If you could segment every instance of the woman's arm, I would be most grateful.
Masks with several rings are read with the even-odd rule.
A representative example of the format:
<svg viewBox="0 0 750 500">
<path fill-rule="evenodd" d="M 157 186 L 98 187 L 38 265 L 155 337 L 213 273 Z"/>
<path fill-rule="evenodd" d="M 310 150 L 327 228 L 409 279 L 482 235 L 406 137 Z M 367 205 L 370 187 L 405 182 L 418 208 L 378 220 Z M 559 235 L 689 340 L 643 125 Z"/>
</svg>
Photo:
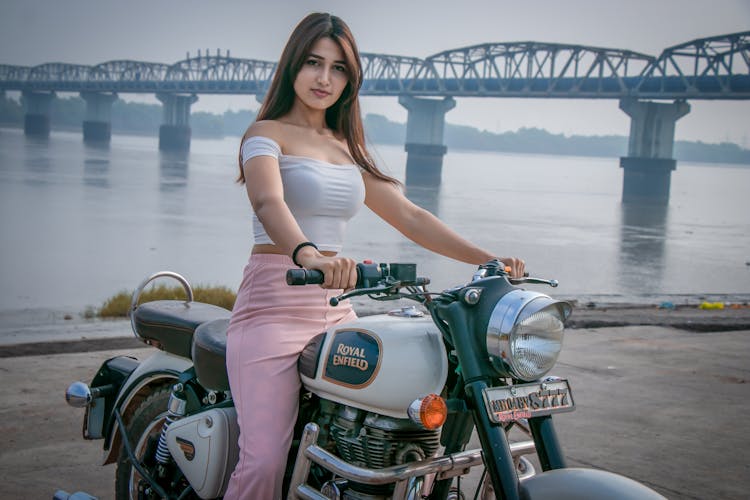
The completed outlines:
<svg viewBox="0 0 750 500">
<path fill-rule="evenodd" d="M 300 242 L 307 241 L 305 236 L 294 218 L 283 197 L 283 187 L 279 169 L 278 160 L 270 156 L 258 156 L 245 161 L 243 168 L 246 181 L 245 185 L 250 202 L 255 213 L 268 235 L 277 247 L 289 256 Z"/>
<path fill-rule="evenodd" d="M 278 159 L 270 156 L 256 156 L 243 163 L 243 171 L 246 181 L 245 185 L 249 199 L 254 211 L 274 245 L 290 257 L 297 245 L 308 240 L 302 231 L 285 201 Z M 325 276 L 324 288 L 351 288 L 356 282 L 356 264 L 352 259 L 325 256 L 309 245 L 299 250 L 296 261 L 306 268 L 322 270 Z M 279 135 L 272 125 L 263 122 L 252 125 L 246 136 L 261 135 L 271 138 L 279 144 Z"/>
<path fill-rule="evenodd" d="M 380 180 L 367 173 L 363 173 L 366 190 L 365 204 L 385 221 L 414 242 L 427 249 L 453 259 L 472 264 L 481 264 L 498 257 L 506 266 L 511 266 L 511 276 L 522 276 L 525 271 L 524 261 L 513 257 L 499 257 L 473 244 L 460 236 L 428 211 L 416 205 L 405 197 L 399 188 L 391 183 Z"/>
</svg>

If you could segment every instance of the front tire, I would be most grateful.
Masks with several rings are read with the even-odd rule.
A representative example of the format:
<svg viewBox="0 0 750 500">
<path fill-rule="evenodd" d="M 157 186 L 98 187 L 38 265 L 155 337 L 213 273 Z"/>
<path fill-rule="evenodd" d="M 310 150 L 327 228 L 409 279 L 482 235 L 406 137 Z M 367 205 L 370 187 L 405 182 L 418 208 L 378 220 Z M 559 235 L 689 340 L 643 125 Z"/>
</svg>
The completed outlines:
<svg viewBox="0 0 750 500">
<path fill-rule="evenodd" d="M 171 386 L 163 386 L 147 397 L 136 409 L 132 418 L 126 426 L 127 433 L 134 455 L 143 463 L 147 451 L 154 452 L 166 417 L 171 390 Z M 159 498 L 155 492 L 150 495 L 145 495 L 139 492 L 140 482 L 145 482 L 142 477 L 132 465 L 124 446 L 122 445 L 117 463 L 115 490 L 117 500 L 136 500 L 142 498 Z M 155 461 L 154 457 L 146 457 L 146 465 Z M 146 466 L 146 470 L 152 473 L 153 467 Z"/>
</svg>

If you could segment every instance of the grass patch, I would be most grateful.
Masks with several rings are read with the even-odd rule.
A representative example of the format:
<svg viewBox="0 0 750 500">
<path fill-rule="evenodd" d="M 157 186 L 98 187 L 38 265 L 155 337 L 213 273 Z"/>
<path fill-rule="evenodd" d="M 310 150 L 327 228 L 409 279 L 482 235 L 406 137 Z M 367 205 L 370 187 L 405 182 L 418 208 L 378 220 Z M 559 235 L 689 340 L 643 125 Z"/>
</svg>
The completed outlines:
<svg viewBox="0 0 750 500">
<path fill-rule="evenodd" d="M 208 286 L 198 285 L 193 288 L 194 301 L 212 304 L 231 310 L 236 298 L 235 292 L 224 286 Z M 123 317 L 127 316 L 132 298 L 132 292 L 122 291 L 105 301 L 98 313 L 100 317 L 110 318 Z M 159 300 L 186 300 L 186 294 L 181 285 L 168 286 L 163 285 L 153 286 L 143 291 L 140 297 L 140 303 Z"/>
</svg>

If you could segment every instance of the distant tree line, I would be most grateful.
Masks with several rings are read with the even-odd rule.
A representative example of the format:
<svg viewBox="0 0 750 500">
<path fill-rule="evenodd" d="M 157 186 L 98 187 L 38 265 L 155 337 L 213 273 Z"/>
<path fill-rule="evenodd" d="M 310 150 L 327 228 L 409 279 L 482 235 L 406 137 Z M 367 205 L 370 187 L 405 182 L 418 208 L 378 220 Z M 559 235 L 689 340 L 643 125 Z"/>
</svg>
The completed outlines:
<svg viewBox="0 0 750 500">
<path fill-rule="evenodd" d="M 111 118 L 111 125 L 113 133 L 127 133 L 149 135 L 157 135 L 162 121 L 162 106 L 158 104 L 150 104 L 129 102 L 118 99 L 112 103 Z M 204 112 L 191 112 L 190 123 L 193 135 L 197 137 L 220 138 L 229 135 L 240 136 L 255 117 L 255 113 L 251 111 L 227 111 L 222 115 Z M 80 129 L 85 116 L 85 101 L 79 97 L 57 98 L 51 102 L 50 117 L 52 127 L 63 129 Z M 0 124 L 23 127 L 23 111 L 20 101 L 0 96 Z"/>
<path fill-rule="evenodd" d="M 494 133 L 470 127 L 445 123 L 445 142 L 449 149 L 586 156 L 618 157 L 627 155 L 628 138 L 624 136 L 589 136 L 554 134 L 540 128 L 522 128 L 514 132 Z M 156 135 L 162 120 L 162 105 L 127 102 L 119 99 L 112 104 L 112 132 L 117 133 Z M 241 136 L 255 117 L 255 111 L 227 111 L 222 114 L 203 112 L 191 112 L 190 121 L 193 137 L 220 138 L 226 136 Z M 750 164 L 750 151 L 732 143 L 709 144 L 698 141 L 675 141 L 675 159 L 685 161 L 733 163 Z M 368 114 L 365 118 L 365 128 L 368 140 L 373 143 L 401 145 L 405 144 L 406 124 L 391 121 L 382 115 Z M 51 125 L 55 128 L 80 129 L 85 115 L 85 102 L 79 97 L 53 99 L 51 106 Z M 23 126 L 23 111 L 19 101 L 0 95 L 0 125 L 18 127 Z"/>
<path fill-rule="evenodd" d="M 521 128 L 514 132 L 494 133 L 470 127 L 446 123 L 444 135 L 445 145 L 450 149 L 466 149 L 470 150 L 561 155 L 610 157 L 627 156 L 628 137 L 612 135 L 598 136 L 590 136 L 554 134 L 540 128 Z M 742 148 L 736 144 L 727 142 L 716 144 L 706 143 L 699 141 L 678 141 L 674 145 L 674 157 L 679 161 L 731 163 L 750 164 L 750 150 Z M 365 127 L 369 141 L 374 143 L 404 145 L 407 125 L 390 121 L 382 115 L 368 114 L 365 119 Z"/>
</svg>

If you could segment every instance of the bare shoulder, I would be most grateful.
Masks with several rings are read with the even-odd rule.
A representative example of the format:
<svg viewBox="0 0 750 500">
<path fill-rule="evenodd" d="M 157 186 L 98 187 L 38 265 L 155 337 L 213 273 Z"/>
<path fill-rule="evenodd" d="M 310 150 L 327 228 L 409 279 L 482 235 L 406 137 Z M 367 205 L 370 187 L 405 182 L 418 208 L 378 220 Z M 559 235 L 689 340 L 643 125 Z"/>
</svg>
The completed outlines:
<svg viewBox="0 0 750 500">
<path fill-rule="evenodd" d="M 284 131 L 284 127 L 282 123 L 275 120 L 263 120 L 261 121 L 257 121 L 250 125 L 244 135 L 244 138 L 259 136 L 266 137 L 273 140 L 279 144 L 282 144 L 285 135 Z"/>
</svg>

